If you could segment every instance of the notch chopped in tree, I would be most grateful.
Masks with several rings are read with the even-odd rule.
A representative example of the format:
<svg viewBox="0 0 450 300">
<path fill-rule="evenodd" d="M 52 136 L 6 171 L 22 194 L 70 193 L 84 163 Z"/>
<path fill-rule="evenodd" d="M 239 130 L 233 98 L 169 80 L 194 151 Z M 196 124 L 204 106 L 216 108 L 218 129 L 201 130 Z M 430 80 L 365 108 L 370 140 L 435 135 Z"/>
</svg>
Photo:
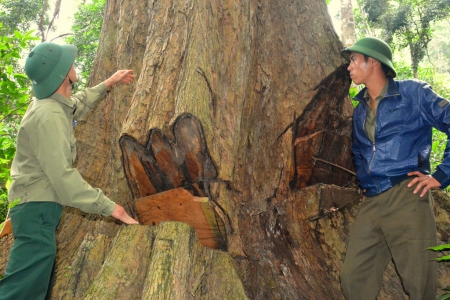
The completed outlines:
<svg viewBox="0 0 450 300">
<path fill-rule="evenodd" d="M 351 125 L 352 105 L 348 98 L 348 92 L 351 82 L 347 69 L 347 65 L 342 65 L 327 77 L 315 88 L 317 92 L 300 116 L 294 121 L 293 128 L 294 168 L 291 173 L 290 185 L 292 189 L 301 188 L 319 183 L 334 184 L 341 186 L 347 186 L 354 181 L 355 177 L 350 172 L 346 172 L 345 169 L 352 171 L 353 167 L 351 155 L 351 135 L 352 129 Z M 341 166 L 340 169 L 334 166 Z"/>
<path fill-rule="evenodd" d="M 123 164 L 126 176 L 135 201 L 135 206 L 141 223 L 145 225 L 156 225 L 164 221 L 179 221 L 191 225 L 195 230 L 201 243 L 206 246 L 217 249 L 226 249 L 226 235 L 223 221 L 214 209 L 221 209 L 209 200 L 208 182 L 217 178 L 217 170 L 208 152 L 201 123 L 195 116 L 186 113 L 177 118 L 173 126 L 173 140 L 169 138 L 159 129 L 150 130 L 148 141 L 145 146 L 140 145 L 133 137 L 125 135 L 120 138 L 119 142 L 123 155 Z"/>
</svg>

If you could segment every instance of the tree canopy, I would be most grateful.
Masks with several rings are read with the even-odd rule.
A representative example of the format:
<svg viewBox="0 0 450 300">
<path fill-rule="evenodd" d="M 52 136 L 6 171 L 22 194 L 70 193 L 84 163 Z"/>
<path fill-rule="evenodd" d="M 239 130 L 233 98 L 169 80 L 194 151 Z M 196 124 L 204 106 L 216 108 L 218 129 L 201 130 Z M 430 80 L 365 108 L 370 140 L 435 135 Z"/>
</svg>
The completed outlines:
<svg viewBox="0 0 450 300">
<path fill-rule="evenodd" d="M 48 17 L 41 18 L 40 16 L 45 12 L 49 10 L 48 0 L 0 0 L 0 22 L 4 25 L 0 30 L 0 35 L 5 35 L 12 34 L 16 30 L 23 32 L 29 31 L 32 27 L 37 25 L 39 22 L 48 24 Z"/>
<path fill-rule="evenodd" d="M 433 23 L 448 17 L 450 13 L 450 0 L 438 0 L 434 1 L 418 0 L 358 0 L 359 7 L 367 18 L 367 22 L 359 22 L 360 29 L 365 28 L 364 32 L 371 32 L 370 27 L 381 30 L 381 37 L 388 43 L 396 49 L 408 48 L 411 56 L 411 67 L 415 78 L 418 78 L 418 71 L 419 63 L 426 57 L 429 44 L 433 36 Z"/>
</svg>

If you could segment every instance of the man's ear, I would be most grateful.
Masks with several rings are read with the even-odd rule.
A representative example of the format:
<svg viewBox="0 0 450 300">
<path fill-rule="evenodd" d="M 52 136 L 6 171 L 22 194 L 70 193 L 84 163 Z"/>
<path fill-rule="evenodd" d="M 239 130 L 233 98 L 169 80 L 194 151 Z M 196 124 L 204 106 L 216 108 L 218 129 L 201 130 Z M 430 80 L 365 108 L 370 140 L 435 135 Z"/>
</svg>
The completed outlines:
<svg viewBox="0 0 450 300">
<path fill-rule="evenodd" d="M 379 61 L 375 59 L 370 57 L 371 61 L 372 66 L 373 65 L 377 65 L 378 64 L 379 66 L 380 62 Z"/>
</svg>

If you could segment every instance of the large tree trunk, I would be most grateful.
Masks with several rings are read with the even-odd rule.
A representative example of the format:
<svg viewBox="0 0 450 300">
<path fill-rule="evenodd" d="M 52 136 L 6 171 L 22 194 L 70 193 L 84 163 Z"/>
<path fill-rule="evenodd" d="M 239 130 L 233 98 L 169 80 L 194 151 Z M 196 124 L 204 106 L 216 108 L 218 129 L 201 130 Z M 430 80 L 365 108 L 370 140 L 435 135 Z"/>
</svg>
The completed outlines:
<svg viewBox="0 0 450 300">
<path fill-rule="evenodd" d="M 53 293 L 55 299 L 343 299 L 338 277 L 344 256 L 349 229 L 359 206 L 360 194 L 354 185 L 350 152 L 352 107 L 347 95 L 350 80 L 339 55 L 342 45 L 332 27 L 324 1 L 309 0 L 299 1 L 150 1 L 112 0 L 107 2 L 99 50 L 90 81 L 94 85 L 120 68 L 133 68 L 138 78 L 133 85 L 115 87 L 77 130 L 79 158 L 77 167 L 86 179 L 136 215 L 134 199 L 181 187 L 159 171 L 134 172 L 145 167 L 130 168 L 126 154 L 118 144 L 122 136 L 132 137 L 137 149 L 148 144 L 150 130 L 157 130 L 167 145 L 179 145 L 173 129 L 180 116 L 191 116 L 201 123 L 204 145 L 215 171 L 199 179 L 201 197 L 206 198 L 226 229 L 226 242 L 216 250 L 200 245 L 195 229 L 179 222 L 164 222 L 156 226 L 124 226 L 108 218 L 84 214 L 74 209 L 65 209 L 59 228 L 56 284 Z M 380 299 L 404 299 L 401 286 L 393 268 L 389 267 Z M 151 151 L 141 150 L 149 153 L 148 170 L 157 170 Z M 160 190 L 151 185 L 152 179 L 160 183 Z M 138 189 L 134 184 L 148 181 Z M 448 228 L 448 218 L 441 222 Z M 139 177 L 145 173 L 149 175 L 148 179 Z"/>
</svg>

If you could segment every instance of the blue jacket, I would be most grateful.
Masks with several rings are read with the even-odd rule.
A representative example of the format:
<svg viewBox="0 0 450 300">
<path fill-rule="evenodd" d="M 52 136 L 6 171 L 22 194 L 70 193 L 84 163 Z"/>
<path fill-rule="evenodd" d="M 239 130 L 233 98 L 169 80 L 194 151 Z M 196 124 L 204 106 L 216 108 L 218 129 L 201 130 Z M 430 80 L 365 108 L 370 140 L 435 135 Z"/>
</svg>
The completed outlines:
<svg viewBox="0 0 450 300">
<path fill-rule="evenodd" d="M 450 133 L 450 108 L 449 101 L 436 94 L 427 83 L 416 80 L 395 81 L 389 76 L 389 85 L 387 94 L 380 100 L 377 111 L 375 134 L 375 144 L 370 140 L 364 130 L 367 108 L 364 98 L 365 88 L 353 99 L 360 101 L 354 111 L 353 118 L 353 144 L 352 148 L 357 177 L 361 188 L 366 190 L 365 196 L 372 196 L 382 193 L 398 183 L 408 178 L 407 173 L 413 171 L 419 171 L 425 174 L 430 174 L 430 156 L 432 140 L 432 126 L 449 135 Z M 447 143 L 444 155 L 444 159 L 432 176 L 441 183 L 441 188 L 447 187 L 450 183 L 450 143 Z"/>
</svg>

